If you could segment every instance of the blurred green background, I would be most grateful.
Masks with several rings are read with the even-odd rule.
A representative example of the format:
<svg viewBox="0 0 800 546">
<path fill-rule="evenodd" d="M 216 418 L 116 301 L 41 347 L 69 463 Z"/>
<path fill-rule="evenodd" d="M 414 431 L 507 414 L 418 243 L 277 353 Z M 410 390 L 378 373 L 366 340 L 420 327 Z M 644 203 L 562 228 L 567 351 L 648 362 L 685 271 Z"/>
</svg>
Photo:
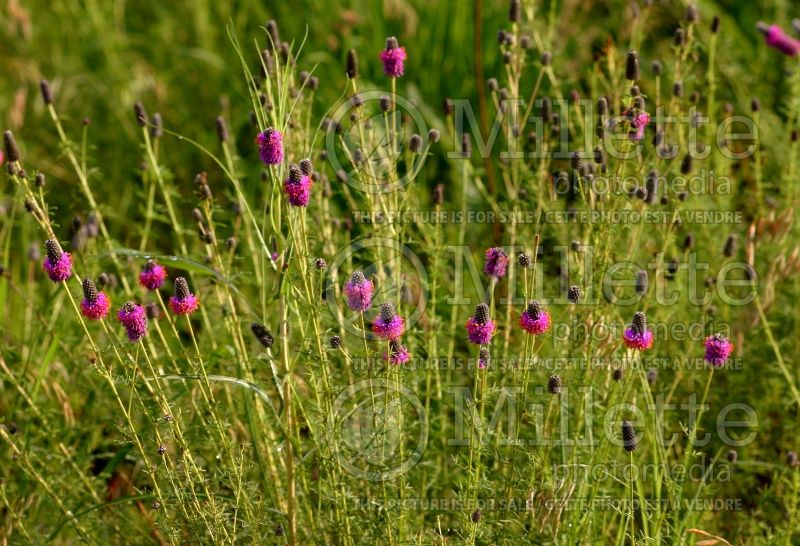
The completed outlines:
<svg viewBox="0 0 800 546">
<path fill-rule="evenodd" d="M 482 22 L 481 52 L 485 77 L 499 76 L 503 68 L 494 36 L 506 23 L 507 1 L 487 0 L 480 6 L 460 0 L 409 0 L 261 2 L 246 0 L 232 2 L 184 1 L 9 0 L 0 5 L 0 67 L 0 118 L 4 127 L 14 131 L 22 149 L 63 193 L 50 198 L 64 209 L 72 204 L 73 176 L 60 155 L 55 132 L 38 94 L 39 80 L 47 77 L 54 87 L 56 107 L 64 118 L 71 139 L 80 140 L 82 119 L 90 119 L 89 142 L 94 148 L 90 161 L 96 170 L 93 187 L 101 204 L 114 195 L 116 211 L 133 198 L 132 186 L 141 161 L 140 138 L 131 112 L 134 101 L 142 100 L 149 112 L 162 112 L 166 127 L 212 147 L 215 142 L 214 117 L 221 113 L 228 119 L 242 153 L 251 154 L 253 131 L 248 122 L 249 101 L 239 62 L 227 36 L 226 25 L 231 21 L 256 67 L 257 53 L 253 40 L 265 41 L 262 27 L 270 17 L 279 21 L 282 40 L 307 41 L 298 67 L 314 71 L 322 80 L 316 106 L 320 115 L 341 96 L 344 88 L 344 57 L 349 47 L 358 50 L 365 81 L 383 82 L 377 55 L 387 35 L 396 35 L 408 50 L 407 77 L 400 80 L 398 91 L 417 101 L 436 127 L 443 97 L 475 98 L 478 84 L 474 75 L 473 32 L 474 9 L 479 9 Z M 721 99 L 731 101 L 737 109 L 746 109 L 753 94 L 758 94 L 765 106 L 777 101 L 788 85 L 774 54 L 768 51 L 753 25 L 760 19 L 787 24 L 792 15 L 789 1 L 738 1 L 700 2 L 702 31 L 716 14 L 723 18 L 719 52 Z M 628 0 L 593 1 L 569 0 L 554 4 L 557 31 L 553 47 L 565 93 L 574 88 L 582 92 L 592 55 L 607 39 L 625 45 L 634 10 Z M 645 22 L 646 36 L 642 49 L 643 68 L 652 60 L 669 54 L 672 34 L 686 6 L 682 1 L 656 1 Z M 165 138 L 163 158 L 179 181 L 191 181 L 195 173 L 212 167 L 198 152 L 184 143 Z M 550 2 L 536 2 L 538 24 L 546 25 L 551 9 Z M 62 210 L 61 223 L 77 211 Z M 772 137 L 767 129 L 766 145 Z"/>
</svg>

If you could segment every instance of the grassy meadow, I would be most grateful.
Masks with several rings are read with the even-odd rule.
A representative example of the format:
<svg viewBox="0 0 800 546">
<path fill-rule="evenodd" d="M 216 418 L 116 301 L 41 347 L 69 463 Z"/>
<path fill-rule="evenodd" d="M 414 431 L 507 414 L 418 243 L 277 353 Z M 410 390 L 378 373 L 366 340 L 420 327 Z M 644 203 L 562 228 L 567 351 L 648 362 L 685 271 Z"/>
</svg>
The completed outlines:
<svg viewBox="0 0 800 546">
<path fill-rule="evenodd" d="M 800 7 L 790 0 L 472 0 L 236 1 L 10 0 L 0 3 L 0 129 L 4 132 L 0 210 L 0 535 L 3 544 L 447 544 L 800 545 L 800 305 L 800 228 L 794 218 L 800 195 Z"/>
</svg>

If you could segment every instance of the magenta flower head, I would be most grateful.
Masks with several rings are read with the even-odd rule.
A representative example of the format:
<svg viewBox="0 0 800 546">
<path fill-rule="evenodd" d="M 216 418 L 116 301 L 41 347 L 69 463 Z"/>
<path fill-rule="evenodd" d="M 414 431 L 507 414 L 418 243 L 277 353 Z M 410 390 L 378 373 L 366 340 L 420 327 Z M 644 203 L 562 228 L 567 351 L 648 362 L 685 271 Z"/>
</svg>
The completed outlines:
<svg viewBox="0 0 800 546">
<path fill-rule="evenodd" d="M 373 292 L 374 288 L 372 282 L 367 279 L 361 271 L 357 271 L 352 274 L 350 281 L 346 282 L 343 290 L 346 297 L 348 306 L 353 310 L 363 312 L 371 307 Z"/>
<path fill-rule="evenodd" d="M 394 37 L 389 37 L 386 41 L 386 48 L 380 52 L 380 60 L 382 61 L 385 75 L 394 78 L 401 77 L 404 73 L 404 62 L 407 57 L 405 48 L 399 47 L 398 40 Z"/>
<path fill-rule="evenodd" d="M 310 176 L 304 174 L 298 165 L 292 165 L 289 170 L 289 174 L 284 183 L 284 190 L 290 205 L 297 207 L 306 207 L 309 201 L 312 184 Z"/>
<path fill-rule="evenodd" d="M 70 254 L 63 251 L 58 241 L 52 239 L 46 241 L 45 245 L 46 249 L 46 256 L 42 267 L 52 282 L 62 282 L 68 279 L 72 276 L 72 262 Z"/>
<path fill-rule="evenodd" d="M 98 320 L 103 318 L 108 314 L 110 307 L 110 301 L 105 292 L 98 292 L 94 283 L 90 278 L 85 278 L 82 283 L 84 299 L 81 302 L 81 312 L 87 319 L 94 320 Z"/>
<path fill-rule="evenodd" d="M 395 313 L 394 306 L 390 303 L 385 303 L 380 306 L 380 313 L 373 323 L 372 330 L 379 338 L 393 341 L 397 340 L 403 333 L 405 329 L 405 323 L 404 319 Z"/>
<path fill-rule="evenodd" d="M 653 333 L 647 330 L 646 323 L 646 318 L 644 312 L 636 312 L 633 316 L 632 322 L 628 328 L 623 332 L 623 341 L 628 348 L 634 349 L 640 351 L 648 350 L 652 347 L 654 338 Z"/>
<path fill-rule="evenodd" d="M 494 322 L 489 318 L 489 307 L 484 303 L 480 303 L 476 308 L 474 316 L 469 318 L 466 323 L 466 327 L 468 334 L 468 338 L 469 342 L 478 345 L 484 345 L 490 343 L 492 337 L 495 332 L 496 327 Z"/>
<path fill-rule="evenodd" d="M 142 306 L 129 301 L 122 306 L 118 313 L 118 318 L 125 328 L 129 341 L 134 342 L 138 341 L 146 335 L 148 322 L 145 310 Z"/>
<path fill-rule="evenodd" d="M 155 261 L 150 259 L 144 266 L 139 276 L 139 284 L 149 290 L 156 290 L 162 286 L 167 276 L 166 269 Z"/>
<path fill-rule="evenodd" d="M 523 330 L 533 335 L 539 335 L 545 333 L 551 327 L 551 319 L 550 315 L 546 310 L 542 309 L 539 303 L 535 300 L 531 300 L 526 309 L 522 314 L 520 318 L 519 323 Z"/>
<path fill-rule="evenodd" d="M 497 247 L 486 249 L 485 258 L 486 260 L 483 272 L 490 276 L 498 279 L 505 276 L 509 261 L 507 253 L 501 248 Z"/>
<path fill-rule="evenodd" d="M 758 29 L 764 34 L 767 45 L 789 56 L 797 56 L 800 52 L 800 41 L 788 35 L 777 25 L 767 25 L 760 21 L 757 25 Z"/>
<path fill-rule="evenodd" d="M 734 348 L 733 343 L 720 334 L 715 334 L 705 338 L 705 361 L 715 367 L 723 367 Z"/>
<path fill-rule="evenodd" d="M 256 138 L 256 143 L 259 148 L 259 153 L 261 161 L 266 165 L 275 165 L 280 164 L 283 160 L 284 155 L 283 150 L 283 137 L 280 132 L 272 128 L 268 128 L 263 132 L 258 134 Z"/>
<path fill-rule="evenodd" d="M 199 305 L 199 301 L 197 297 L 189 291 L 188 283 L 184 277 L 177 277 L 174 282 L 174 295 L 170 297 L 169 304 L 170 308 L 175 315 L 187 315 L 192 313 L 198 309 Z"/>
<path fill-rule="evenodd" d="M 632 138 L 634 140 L 640 140 L 644 138 L 645 130 L 650 121 L 650 115 L 646 112 L 642 112 L 636 115 L 635 115 L 632 121 L 632 125 L 636 130 L 636 131 Z"/>
<path fill-rule="evenodd" d="M 385 360 L 394 365 L 398 365 L 406 363 L 410 358 L 410 354 L 406 347 L 397 340 L 392 340 L 389 344 L 389 352 L 384 354 L 384 360 Z"/>
</svg>

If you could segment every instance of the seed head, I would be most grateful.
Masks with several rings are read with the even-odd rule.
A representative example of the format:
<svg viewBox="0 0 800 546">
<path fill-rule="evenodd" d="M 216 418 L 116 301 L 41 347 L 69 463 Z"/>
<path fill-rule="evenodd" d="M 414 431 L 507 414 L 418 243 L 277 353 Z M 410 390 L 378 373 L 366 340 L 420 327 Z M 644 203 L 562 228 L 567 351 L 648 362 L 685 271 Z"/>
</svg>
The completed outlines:
<svg viewBox="0 0 800 546">
<path fill-rule="evenodd" d="M 268 20 L 265 26 L 268 33 L 275 47 L 278 47 L 281 43 L 278 25 L 275 20 Z"/>
<path fill-rule="evenodd" d="M 316 258 L 314 263 L 314 267 L 318 270 L 322 270 L 326 268 L 327 267 L 327 263 L 325 259 L 321 258 Z"/>
<path fill-rule="evenodd" d="M 290 182 L 294 184 L 298 184 L 302 182 L 303 176 L 304 176 L 300 166 L 294 164 L 290 166 L 288 178 Z"/>
<path fill-rule="evenodd" d="M 473 523 L 478 523 L 481 521 L 482 515 L 480 509 L 475 509 L 475 510 L 471 515 L 471 519 Z"/>
<path fill-rule="evenodd" d="M 691 173 L 693 166 L 693 159 L 690 153 L 687 153 L 684 157 L 681 164 L 681 172 L 683 175 L 687 175 Z"/>
<path fill-rule="evenodd" d="M 580 154 L 576 151 L 571 154 L 570 165 L 572 169 L 577 171 L 581 169 L 582 165 Z"/>
<path fill-rule="evenodd" d="M 526 311 L 529 317 L 535 320 L 539 318 L 541 311 L 541 306 L 538 301 L 534 300 L 530 300 L 526 308 Z"/>
<path fill-rule="evenodd" d="M 646 270 L 640 270 L 637 274 L 636 278 L 635 289 L 638 294 L 644 294 L 647 292 L 648 282 L 648 276 Z"/>
<path fill-rule="evenodd" d="M 176 298 L 181 299 L 186 299 L 190 293 L 187 281 L 184 277 L 176 277 L 174 283 L 174 294 Z"/>
<path fill-rule="evenodd" d="M 581 288 L 577 285 L 573 285 L 568 288 L 567 294 L 567 298 L 570 303 L 576 304 L 580 301 L 582 294 Z"/>
<path fill-rule="evenodd" d="M 19 149 L 16 142 L 15 138 L 13 134 L 9 129 L 4 132 L 4 146 L 6 158 L 9 164 L 14 163 L 19 161 L 20 157 Z"/>
<path fill-rule="evenodd" d="M 604 97 L 600 97 L 597 102 L 597 107 L 598 115 L 603 116 L 608 113 L 608 100 Z"/>
<path fill-rule="evenodd" d="M 481 324 L 486 324 L 489 320 L 489 308 L 487 304 L 481 303 L 476 306 L 474 318 L 476 323 Z"/>
<path fill-rule="evenodd" d="M 60 244 L 55 240 L 51 239 L 46 241 L 45 245 L 46 251 L 46 255 L 49 261 L 54 264 L 58 263 L 63 253 Z"/>
<path fill-rule="evenodd" d="M 145 305 L 145 309 L 146 315 L 149 320 L 157 320 L 160 316 L 160 310 L 159 306 L 155 303 L 152 302 Z"/>
<path fill-rule="evenodd" d="M 300 161 L 299 166 L 301 171 L 304 175 L 309 176 L 313 173 L 313 166 L 312 162 L 310 158 L 305 158 Z"/>
<path fill-rule="evenodd" d="M 699 14 L 697 6 L 691 3 L 687 8 L 685 15 L 685 20 L 689 23 L 693 23 L 697 22 L 699 18 Z"/>
<path fill-rule="evenodd" d="M 421 149 L 422 145 L 422 140 L 419 134 L 412 134 L 409 140 L 409 148 L 412 153 L 419 153 Z"/>
<path fill-rule="evenodd" d="M 49 81 L 43 78 L 40 83 L 40 88 L 43 100 L 46 105 L 50 105 L 53 101 L 52 90 Z"/>
<path fill-rule="evenodd" d="M 711 23 L 710 29 L 712 33 L 713 34 L 717 34 L 719 31 L 721 21 L 719 16 L 714 16 Z"/>
<path fill-rule="evenodd" d="M 156 138 L 161 138 L 163 135 L 163 121 L 162 117 L 160 113 L 156 112 L 153 116 L 152 123 L 150 130 L 151 137 Z"/>
<path fill-rule="evenodd" d="M 95 283 L 88 277 L 83 280 L 82 285 L 84 299 L 90 303 L 96 303 L 98 298 L 98 292 L 96 288 Z"/>
<path fill-rule="evenodd" d="M 522 268 L 526 269 L 531 267 L 532 263 L 531 258 L 527 253 L 521 252 L 518 256 L 518 265 Z"/>
<path fill-rule="evenodd" d="M 559 375 L 553 375 L 549 377 L 547 388 L 549 393 L 555 395 L 561 393 L 562 383 L 561 379 Z"/>
<path fill-rule="evenodd" d="M 640 77 L 639 60 L 638 53 L 633 50 L 629 50 L 627 55 L 626 62 L 626 79 L 632 81 L 638 80 Z"/>
<path fill-rule="evenodd" d="M 621 428 L 622 440 L 624 449 L 628 452 L 634 452 L 637 446 L 637 441 L 635 431 L 631 422 L 627 421 L 623 421 Z"/>
<path fill-rule="evenodd" d="M 269 332 L 266 327 L 258 323 L 255 322 L 251 324 L 251 330 L 256 338 L 265 348 L 269 348 L 273 345 L 274 341 L 273 336 Z"/>
<path fill-rule="evenodd" d="M 656 60 L 654 60 L 651 65 L 651 69 L 654 76 L 660 76 L 662 72 L 662 65 L 660 61 Z"/>
<path fill-rule="evenodd" d="M 148 125 L 149 119 L 145 109 L 141 101 L 137 101 L 134 105 L 134 111 L 136 120 L 140 127 L 144 127 Z"/>
<path fill-rule="evenodd" d="M 440 138 L 440 132 L 436 129 L 431 129 L 428 133 L 428 139 L 431 144 L 438 142 Z"/>
<path fill-rule="evenodd" d="M 734 449 L 732 449 L 727 452 L 726 457 L 727 461 L 732 464 L 736 463 L 738 458 L 738 452 Z"/>
<path fill-rule="evenodd" d="M 674 40 L 674 45 L 679 48 L 684 46 L 685 41 L 685 37 L 684 32 L 682 28 L 677 28 L 675 33 Z"/>
<path fill-rule="evenodd" d="M 332 349 L 339 349 L 341 346 L 341 338 L 337 335 L 333 335 L 329 340 L 329 344 Z"/>
<path fill-rule="evenodd" d="M 359 74 L 358 61 L 357 54 L 355 49 L 350 49 L 347 54 L 346 65 L 346 74 L 348 78 L 353 79 L 357 78 Z"/>
<path fill-rule="evenodd" d="M 643 334 L 646 330 L 646 317 L 644 312 L 639 311 L 634 313 L 631 324 L 632 328 L 635 332 L 639 334 Z"/>
<path fill-rule="evenodd" d="M 797 452 L 793 451 L 789 451 L 786 456 L 786 464 L 791 467 L 797 467 L 800 463 Z"/>
<path fill-rule="evenodd" d="M 444 200 L 444 185 L 440 183 L 434 187 L 432 194 L 432 201 L 434 205 L 442 205 Z"/>
<path fill-rule="evenodd" d="M 723 252 L 725 257 L 731 257 L 735 254 L 736 248 L 737 238 L 735 234 L 732 234 L 727 237 L 723 250 Z"/>
<path fill-rule="evenodd" d="M 229 142 L 229 134 L 226 122 L 222 116 L 218 116 L 216 119 L 216 128 L 218 137 L 221 142 Z"/>
<path fill-rule="evenodd" d="M 510 4 L 509 13 L 509 21 L 513 23 L 518 23 L 521 19 L 521 4 L 520 0 L 511 0 Z"/>
<path fill-rule="evenodd" d="M 396 316 L 395 310 L 393 304 L 387 302 L 380 306 L 380 318 L 385 322 L 390 322 Z"/>
</svg>

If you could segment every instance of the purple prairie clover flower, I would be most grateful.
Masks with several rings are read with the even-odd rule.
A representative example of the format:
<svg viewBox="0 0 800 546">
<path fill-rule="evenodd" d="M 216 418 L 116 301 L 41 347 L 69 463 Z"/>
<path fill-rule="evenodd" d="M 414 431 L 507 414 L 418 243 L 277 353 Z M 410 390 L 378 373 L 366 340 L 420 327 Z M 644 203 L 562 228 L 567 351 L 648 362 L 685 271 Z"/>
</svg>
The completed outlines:
<svg viewBox="0 0 800 546">
<path fill-rule="evenodd" d="M 130 301 L 122 306 L 118 313 L 118 320 L 122 323 L 126 330 L 129 341 L 134 342 L 138 341 L 146 335 L 148 322 L 145 309 L 142 306 Z"/>
<path fill-rule="evenodd" d="M 46 249 L 46 255 L 42 267 L 52 282 L 62 282 L 68 279 L 72 276 L 72 260 L 70 254 L 63 251 L 58 241 L 52 239 L 46 241 L 45 245 Z"/>
<path fill-rule="evenodd" d="M 383 355 L 385 360 L 394 365 L 400 365 L 406 363 L 410 358 L 410 354 L 407 348 L 397 340 L 392 340 L 389 344 L 389 351 Z"/>
<path fill-rule="evenodd" d="M 259 155 L 262 162 L 266 165 L 275 165 L 280 164 L 283 160 L 284 155 L 283 150 L 283 137 L 280 132 L 272 128 L 269 128 L 258 134 L 255 140 L 259 148 Z"/>
<path fill-rule="evenodd" d="M 392 341 L 397 340 L 403 333 L 405 329 L 405 322 L 403 318 L 396 314 L 394 307 L 391 303 L 385 303 L 380 306 L 380 313 L 373 323 L 372 330 L 379 338 Z"/>
<path fill-rule="evenodd" d="M 636 312 L 633 317 L 632 322 L 628 328 L 623 332 L 623 341 L 628 348 L 640 351 L 648 350 L 652 347 L 654 338 L 653 333 L 647 330 L 646 323 L 646 318 L 644 312 Z"/>
<path fill-rule="evenodd" d="M 548 331 L 551 325 L 551 319 L 550 315 L 546 310 L 542 309 L 539 303 L 532 299 L 525 310 L 520 317 L 519 323 L 523 330 L 533 335 L 540 335 Z"/>
<path fill-rule="evenodd" d="M 468 333 L 468 338 L 469 342 L 478 345 L 484 345 L 490 343 L 492 337 L 495 332 L 496 327 L 494 322 L 489 318 L 489 306 L 483 303 L 476 306 L 475 315 L 468 319 L 465 326 Z"/>
<path fill-rule="evenodd" d="M 389 37 L 386 41 L 386 48 L 380 52 L 380 59 L 383 64 L 384 74 L 389 77 L 396 78 L 404 75 L 404 61 L 408 58 L 404 47 L 399 47 L 398 40 L 394 37 Z"/>
<path fill-rule="evenodd" d="M 733 343 L 720 334 L 715 334 L 705 338 L 705 361 L 715 367 L 723 367 L 734 348 Z"/>
<path fill-rule="evenodd" d="M 767 45 L 789 56 L 797 56 L 800 52 L 800 41 L 790 36 L 784 32 L 782 28 L 777 25 L 767 25 L 760 21 L 757 25 L 758 29 L 764 34 Z"/>
<path fill-rule="evenodd" d="M 486 261 L 484 267 L 484 273 L 490 276 L 498 279 L 505 276 L 507 268 L 509 262 L 507 253 L 501 248 L 497 247 L 486 249 L 485 255 Z"/>
<path fill-rule="evenodd" d="M 650 123 L 650 115 L 646 112 L 641 112 L 633 117 L 632 125 L 636 130 L 632 138 L 634 140 L 643 140 L 646 126 Z"/>
<path fill-rule="evenodd" d="M 81 302 L 81 312 L 88 320 L 97 320 L 102 319 L 108 314 L 110 307 L 110 301 L 105 292 L 98 292 L 94 283 L 90 278 L 85 278 L 82 284 L 84 298 Z"/>
<path fill-rule="evenodd" d="M 367 279 L 362 272 L 356 270 L 352 275 L 350 280 L 345 283 L 343 291 L 347 299 L 347 304 L 352 310 L 361 312 L 365 311 L 371 307 L 373 292 L 374 288 L 372 282 Z"/>
<path fill-rule="evenodd" d="M 284 183 L 284 188 L 289 204 L 296 207 L 306 207 L 309 202 L 312 184 L 311 178 L 303 173 L 300 167 L 296 165 L 292 165 L 289 170 L 289 174 Z"/>
<path fill-rule="evenodd" d="M 139 276 L 139 281 L 140 285 L 149 290 L 156 290 L 162 286 L 167 276 L 166 269 L 155 261 L 153 260 L 148 260 L 142 269 Z"/>
<path fill-rule="evenodd" d="M 174 295 L 170 297 L 169 304 L 170 308 L 175 315 L 187 315 L 196 311 L 199 306 L 199 301 L 197 297 L 189 291 L 188 283 L 184 277 L 177 277 L 174 282 Z"/>
</svg>

